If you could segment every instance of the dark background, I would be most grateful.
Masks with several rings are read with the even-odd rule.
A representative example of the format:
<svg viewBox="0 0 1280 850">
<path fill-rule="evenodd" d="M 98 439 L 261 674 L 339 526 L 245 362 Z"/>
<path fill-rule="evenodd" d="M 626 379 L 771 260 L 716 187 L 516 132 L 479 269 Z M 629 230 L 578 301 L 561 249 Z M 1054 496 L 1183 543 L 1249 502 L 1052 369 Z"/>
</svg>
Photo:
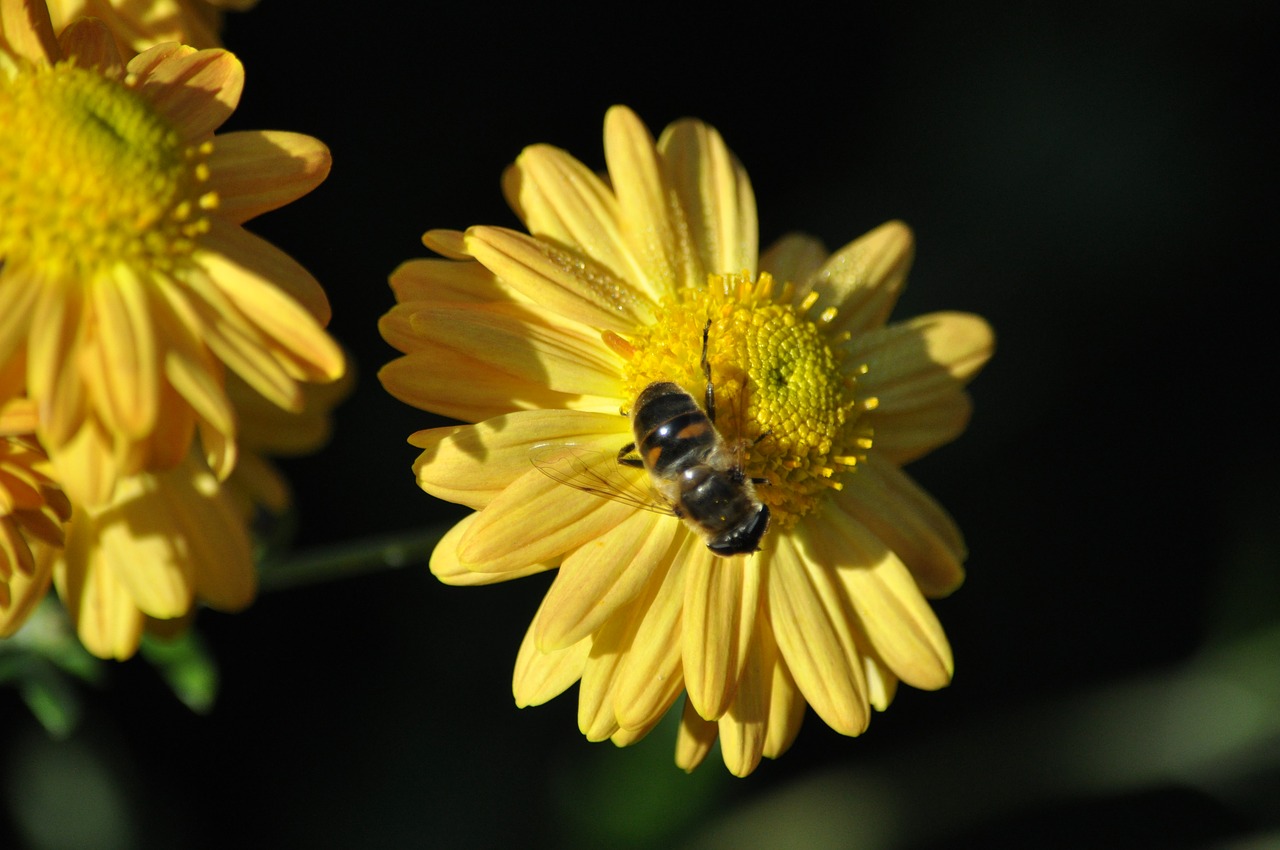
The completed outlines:
<svg viewBox="0 0 1280 850">
<path fill-rule="evenodd" d="M 1280 789 L 1280 616 L 1274 434 L 1274 319 L 1260 310 L 1274 267 L 1274 89 L 1268 84 L 1277 8 L 1269 2 L 1052 5 L 878 4 L 832 17 L 804 3 L 713 12 L 688 4 L 556 11 L 460 4 L 365 5 L 270 1 L 228 20 L 224 40 L 247 66 L 246 94 L 227 129 L 288 129 L 316 135 L 333 148 L 333 175 L 314 194 L 251 225 L 314 271 L 331 296 L 334 334 L 351 351 L 360 380 L 325 451 L 285 465 L 299 493 L 298 551 L 311 554 L 461 516 L 415 488 L 408 434 L 441 421 L 388 397 L 374 375 L 395 353 L 377 337 L 376 319 L 394 304 L 385 277 L 400 261 L 428 254 L 417 239 L 426 228 L 517 223 L 500 198 L 499 174 L 525 144 L 550 141 L 600 169 L 602 115 L 612 103 L 630 104 L 654 131 L 689 114 L 716 125 L 752 175 L 764 246 L 791 229 L 817 234 L 833 249 L 889 218 L 904 218 L 917 232 L 917 263 L 895 317 L 951 308 L 984 314 L 997 330 L 997 355 L 972 387 L 976 412 L 969 432 L 910 470 L 957 517 L 971 548 L 967 585 L 936 608 L 957 653 L 954 685 L 930 695 L 905 689 L 860 740 L 838 737 L 811 714 L 791 752 L 742 781 L 728 776 L 715 754 L 690 778 L 670 764 L 675 730 L 665 725 L 629 751 L 585 742 L 576 729 L 576 690 L 540 708 L 516 710 L 509 689 L 515 651 L 550 577 L 470 590 L 439 585 L 421 562 L 267 594 L 240 616 L 203 613 L 197 624 L 222 672 L 218 705 L 205 717 L 186 710 L 142 660 L 113 667 L 70 740 L 51 742 L 12 693 L 0 691 L 0 752 L 8 790 L 0 845 L 51 847 L 83 827 L 101 847 L 358 846 L 1229 847 L 1280 839 L 1280 819 L 1270 807 Z M 67 830 L 38 842 L 30 822 Z"/>
</svg>

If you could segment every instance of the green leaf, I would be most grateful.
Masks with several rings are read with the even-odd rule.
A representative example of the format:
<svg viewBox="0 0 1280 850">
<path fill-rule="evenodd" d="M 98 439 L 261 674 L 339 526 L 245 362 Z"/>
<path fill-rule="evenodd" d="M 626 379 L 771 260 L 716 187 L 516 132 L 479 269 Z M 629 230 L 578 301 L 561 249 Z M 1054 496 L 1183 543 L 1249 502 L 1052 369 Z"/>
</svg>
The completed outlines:
<svg viewBox="0 0 1280 850">
<path fill-rule="evenodd" d="M 159 638 L 144 634 L 140 649 L 142 656 L 155 667 L 177 697 L 181 701 L 196 713 L 205 714 L 211 710 L 216 699 L 219 677 L 216 664 L 199 636 L 192 629 L 175 638 Z"/>
</svg>

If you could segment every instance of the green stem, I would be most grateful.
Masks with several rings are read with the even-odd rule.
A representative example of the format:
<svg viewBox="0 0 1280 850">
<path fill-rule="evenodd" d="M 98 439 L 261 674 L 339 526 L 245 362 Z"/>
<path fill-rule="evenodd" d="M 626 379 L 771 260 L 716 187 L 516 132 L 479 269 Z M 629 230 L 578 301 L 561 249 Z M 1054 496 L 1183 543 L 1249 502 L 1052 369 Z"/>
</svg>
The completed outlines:
<svg viewBox="0 0 1280 850">
<path fill-rule="evenodd" d="M 450 526 L 441 524 L 403 533 L 373 537 L 334 546 L 323 547 L 264 562 L 260 571 L 260 586 L 262 591 L 277 591 L 398 568 L 410 564 L 425 563 L 443 535 Z"/>
</svg>

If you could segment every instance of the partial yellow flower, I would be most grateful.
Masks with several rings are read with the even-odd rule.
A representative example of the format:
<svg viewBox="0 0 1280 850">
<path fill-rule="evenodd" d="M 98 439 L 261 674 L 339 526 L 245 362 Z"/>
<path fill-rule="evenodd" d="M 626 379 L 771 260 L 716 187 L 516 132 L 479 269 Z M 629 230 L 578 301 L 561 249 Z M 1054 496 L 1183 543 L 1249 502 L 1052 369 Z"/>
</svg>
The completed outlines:
<svg viewBox="0 0 1280 850">
<path fill-rule="evenodd" d="M 176 42 L 199 48 L 220 47 L 220 34 L 223 16 L 226 11 L 245 11 L 255 6 L 258 0 L 49 0 L 48 4 L 55 29 L 61 30 L 79 17 L 93 17 L 102 20 L 115 38 L 120 51 L 127 54 L 137 53 L 164 42 Z"/>
<path fill-rule="evenodd" d="M 518 706 L 540 704 L 579 682 L 579 727 L 588 738 L 626 745 L 644 736 L 683 693 L 685 699 L 676 763 L 693 770 L 718 739 L 726 767 L 741 776 L 790 747 L 807 706 L 843 735 L 858 735 L 891 700 L 899 681 L 927 690 L 948 684 L 953 667 L 951 648 L 926 598 L 946 595 L 962 583 L 965 546 L 953 520 L 899 467 L 962 433 L 971 409 L 964 387 L 993 352 L 992 331 L 977 315 L 944 312 L 886 325 L 912 260 L 913 236 L 903 224 L 891 221 L 829 256 L 815 239 L 791 235 L 758 257 L 756 207 L 748 177 L 714 129 L 691 119 L 671 125 L 656 142 L 632 111 L 615 106 L 605 120 L 606 181 L 562 150 L 543 145 L 527 148 L 502 180 L 506 196 L 530 233 L 485 226 L 427 233 L 423 242 L 446 258 L 407 261 L 390 278 L 398 303 L 381 321 L 382 334 L 404 354 L 379 374 L 392 395 L 423 409 L 475 423 L 414 433 L 417 481 L 428 493 L 476 509 L 445 536 L 432 557 L 431 570 L 447 584 L 483 584 L 559 567 L 518 653 L 513 686 Z M 705 395 L 704 334 L 718 430 L 772 515 L 759 552 L 724 559 L 709 552 L 693 519 L 677 519 L 645 470 L 618 464 L 619 451 L 636 439 L 628 417 L 646 386 L 673 381 L 701 403 Z M 623 488 L 652 503 L 649 510 L 616 492 Z M 665 444 L 671 450 L 697 427 Z"/>
<path fill-rule="evenodd" d="M 172 637 L 190 625 L 198 603 L 222 611 L 238 611 L 252 602 L 257 586 L 253 530 L 263 511 L 281 514 L 292 500 L 288 485 L 267 455 L 295 455 L 315 450 L 329 437 L 331 409 L 350 391 L 351 379 L 307 387 L 308 405 L 300 414 L 280 410 L 233 376 L 227 388 L 243 426 L 241 459 L 229 479 L 220 482 L 197 455 L 192 454 L 177 469 L 160 473 L 141 473 L 120 479 L 110 503 L 76 507 L 71 523 L 66 523 L 70 507 L 51 481 L 38 473 L 43 457 L 30 441 L 11 440 L 16 449 L 7 455 L 0 436 L 0 505 L 8 492 L 33 505 L 35 484 L 46 500 L 41 515 L 18 509 L 0 522 L 14 521 L 31 541 L 35 556 L 20 553 L 20 569 L 11 577 L 13 603 L 0 606 L 0 638 L 13 634 L 49 588 L 51 577 L 84 645 L 99 657 L 123 659 L 134 654 L 144 631 Z M 0 427 L 34 421 L 26 400 L 17 400 L 0 413 Z M 32 468 L 10 471 L 20 461 Z"/>
<path fill-rule="evenodd" d="M 8 637 L 20 627 L 48 588 L 48 575 L 37 568 L 37 560 L 44 550 L 61 548 L 65 541 L 65 525 L 71 511 L 69 501 L 49 475 L 47 458 L 30 437 L 6 435 L 0 417 L 0 637 Z"/>
<path fill-rule="evenodd" d="M 161 473 L 142 473 L 122 478 L 110 502 L 77 510 L 70 522 L 65 550 L 52 556 L 51 570 L 58 593 L 87 649 L 102 658 L 129 658 L 136 650 L 149 618 L 168 620 L 186 617 L 197 600 L 219 611 L 239 611 L 249 604 L 256 593 L 256 576 L 247 519 L 240 503 L 199 458 L 191 455 L 175 469 Z"/>
<path fill-rule="evenodd" d="M 38 411 L 37 437 L 53 463 L 56 477 L 76 505 L 111 505 L 119 479 L 183 465 L 197 431 L 207 464 L 217 477 L 226 478 L 236 462 L 236 418 L 224 388 L 227 367 L 273 403 L 291 412 L 302 409 L 304 382 L 333 380 L 344 372 L 343 353 L 323 329 L 329 318 L 328 300 L 314 278 L 287 255 L 242 228 L 244 221 L 306 194 L 326 177 L 330 160 L 326 146 L 311 137 L 286 132 L 213 133 L 234 110 L 243 85 L 243 68 L 231 53 L 168 44 L 152 48 L 123 65 L 107 31 L 97 22 L 81 19 L 56 38 L 42 3 L 0 0 L 0 376 L 21 373 L 22 383 L 0 380 L 0 391 L 24 392 Z"/>
</svg>

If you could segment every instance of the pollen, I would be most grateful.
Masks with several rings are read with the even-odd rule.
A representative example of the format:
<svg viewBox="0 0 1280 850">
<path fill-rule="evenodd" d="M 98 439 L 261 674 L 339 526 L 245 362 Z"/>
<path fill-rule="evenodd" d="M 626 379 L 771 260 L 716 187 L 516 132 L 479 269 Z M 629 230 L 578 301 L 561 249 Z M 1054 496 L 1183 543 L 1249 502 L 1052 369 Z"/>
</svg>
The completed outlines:
<svg viewBox="0 0 1280 850">
<path fill-rule="evenodd" d="M 170 272 L 191 254 L 199 236 L 209 230 L 208 213 L 218 207 L 218 198 L 209 185 L 211 143 L 187 145 L 170 122 L 125 83 L 65 62 L 52 65 L 23 65 L 17 73 L 0 77 L 0 259 L 9 268 L 27 267 L 46 276 L 91 279 L 121 264 L 141 274 Z"/>
<path fill-rule="evenodd" d="M 624 393 L 631 400 L 654 381 L 675 381 L 701 402 L 706 396 L 707 377 L 702 364 L 704 331 L 714 397 L 716 429 L 743 456 L 745 475 L 762 482 L 755 488 L 759 499 L 769 505 L 775 521 L 787 527 L 816 507 L 825 492 L 843 487 L 843 480 L 864 461 L 874 433 L 863 414 L 875 407 L 875 398 L 859 396 L 858 381 L 868 367 L 847 360 L 848 336 L 831 330 L 836 308 L 828 307 L 810 316 L 820 298 L 814 291 L 795 299 L 790 283 L 777 286 L 769 273 L 761 273 L 755 281 L 745 274 L 709 275 L 707 287 L 685 289 L 661 304 L 655 322 L 631 338 L 610 346 L 625 357 Z"/>
</svg>

